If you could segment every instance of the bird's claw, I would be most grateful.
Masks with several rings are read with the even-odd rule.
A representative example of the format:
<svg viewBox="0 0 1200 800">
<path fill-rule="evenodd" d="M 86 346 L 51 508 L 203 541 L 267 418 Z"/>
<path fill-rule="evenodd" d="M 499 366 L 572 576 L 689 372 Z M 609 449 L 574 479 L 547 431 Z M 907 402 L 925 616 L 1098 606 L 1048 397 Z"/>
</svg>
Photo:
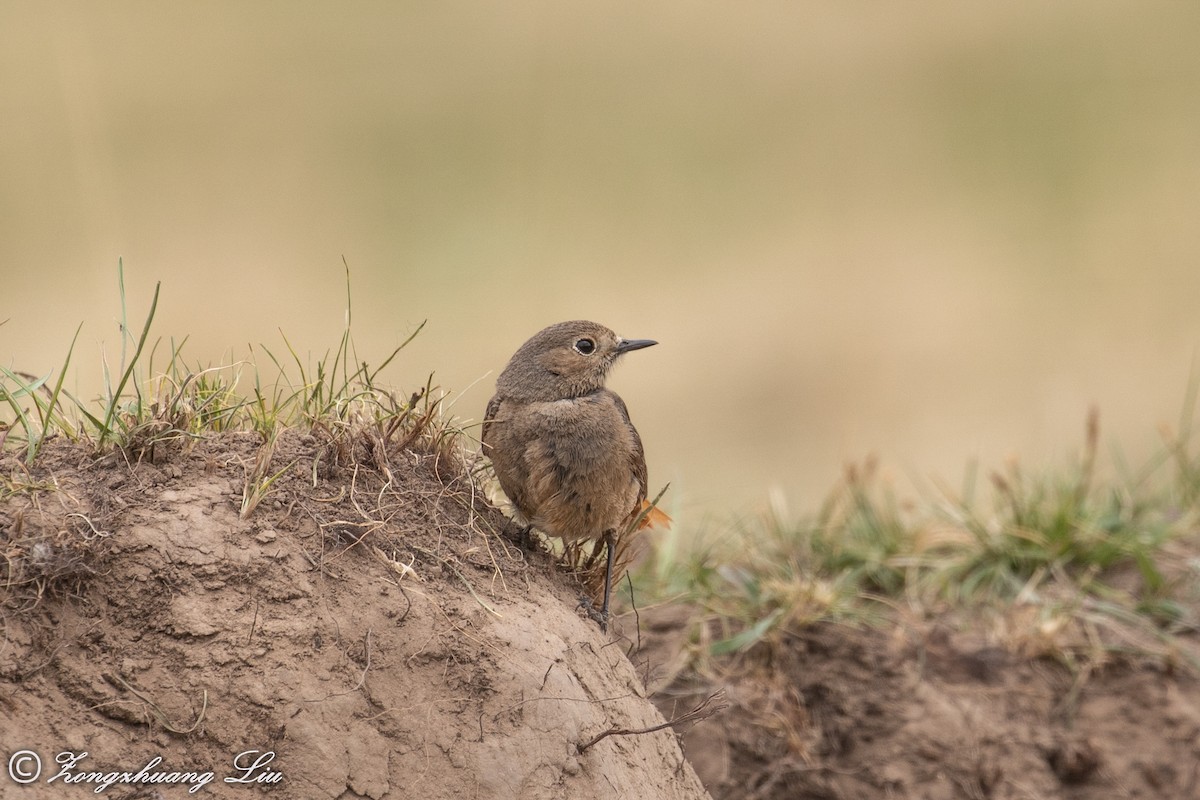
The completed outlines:
<svg viewBox="0 0 1200 800">
<path fill-rule="evenodd" d="M 594 605 L 590 597 L 586 595 L 580 595 L 577 610 L 583 609 L 589 618 L 598 623 L 602 632 L 606 632 L 610 616 L 608 610 L 597 610 Z"/>
</svg>

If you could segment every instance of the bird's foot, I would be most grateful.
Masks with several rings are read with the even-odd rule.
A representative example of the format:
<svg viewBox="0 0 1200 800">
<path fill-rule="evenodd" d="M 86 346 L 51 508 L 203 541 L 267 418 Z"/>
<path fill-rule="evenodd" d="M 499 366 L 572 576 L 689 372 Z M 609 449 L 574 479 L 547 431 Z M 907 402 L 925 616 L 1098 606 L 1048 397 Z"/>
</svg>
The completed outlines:
<svg viewBox="0 0 1200 800">
<path fill-rule="evenodd" d="M 535 533 L 532 525 L 521 525 L 514 522 L 513 527 L 505 530 L 506 536 L 512 541 L 523 551 L 529 553 L 534 553 L 543 551 L 538 535 Z"/>
<path fill-rule="evenodd" d="M 577 609 L 583 609 L 589 618 L 598 623 L 602 632 L 607 632 L 610 615 L 607 609 L 596 610 L 590 597 L 586 595 L 580 595 Z"/>
<path fill-rule="evenodd" d="M 525 550 L 531 552 L 537 550 L 537 541 L 533 531 L 532 525 L 527 525 L 522 527 L 519 533 L 519 538 L 520 546 Z"/>
</svg>

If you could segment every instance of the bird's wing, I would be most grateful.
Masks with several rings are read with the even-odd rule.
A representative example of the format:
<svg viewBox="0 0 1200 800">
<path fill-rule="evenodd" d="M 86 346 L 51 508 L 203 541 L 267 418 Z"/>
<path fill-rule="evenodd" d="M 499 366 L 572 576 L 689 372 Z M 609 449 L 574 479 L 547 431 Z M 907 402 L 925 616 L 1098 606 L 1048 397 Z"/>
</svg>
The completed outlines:
<svg viewBox="0 0 1200 800">
<path fill-rule="evenodd" d="M 637 527 L 640 529 L 649 527 L 668 528 L 672 523 L 672 518 L 660 509 L 651 505 L 648 499 L 648 472 L 645 460 L 643 446 L 639 435 L 629 416 L 627 407 L 619 395 L 613 394 L 614 401 L 631 433 L 634 447 L 631 457 L 631 468 L 639 484 L 639 493 L 634 513 L 635 518 L 639 514 L 643 516 Z"/>
<path fill-rule="evenodd" d="M 640 510 L 648 494 L 648 477 L 647 468 L 642 441 L 630 418 L 626 404 L 616 393 L 609 392 L 614 402 L 631 434 L 633 446 L 630 456 L 630 469 L 638 483 L 639 489 L 635 508 Z"/>
</svg>

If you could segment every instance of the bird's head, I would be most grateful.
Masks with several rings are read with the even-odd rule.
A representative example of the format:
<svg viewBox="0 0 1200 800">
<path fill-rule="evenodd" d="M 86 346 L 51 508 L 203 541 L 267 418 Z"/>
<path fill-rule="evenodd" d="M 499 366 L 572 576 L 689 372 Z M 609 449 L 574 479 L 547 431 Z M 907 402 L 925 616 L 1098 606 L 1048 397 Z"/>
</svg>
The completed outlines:
<svg viewBox="0 0 1200 800">
<path fill-rule="evenodd" d="M 605 326 L 589 321 L 576 320 L 551 325 L 533 336 L 518 349 L 498 379 L 497 390 L 502 396 L 525 401 L 567 399 L 587 394 L 603 387 L 608 372 L 619 357 L 627 352 L 655 345 L 656 341 L 645 339 L 624 339 Z"/>
</svg>

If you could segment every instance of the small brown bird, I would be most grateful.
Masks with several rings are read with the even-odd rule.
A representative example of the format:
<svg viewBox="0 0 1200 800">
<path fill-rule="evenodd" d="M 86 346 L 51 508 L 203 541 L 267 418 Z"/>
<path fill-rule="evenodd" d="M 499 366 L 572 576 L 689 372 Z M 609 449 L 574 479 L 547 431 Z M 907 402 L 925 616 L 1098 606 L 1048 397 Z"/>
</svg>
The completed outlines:
<svg viewBox="0 0 1200 800">
<path fill-rule="evenodd" d="M 567 321 L 546 328 L 521 345 L 497 380 L 496 393 L 487 406 L 482 433 L 484 452 L 491 458 L 500 486 L 526 521 L 545 533 L 569 543 L 588 540 L 605 542 L 607 555 L 603 604 L 598 618 L 602 629 L 607 629 L 615 537 L 641 513 L 647 497 L 647 470 L 642 443 L 622 399 L 604 386 L 608 372 L 623 353 L 658 344 L 648 339 L 625 340 L 604 326 L 588 321 Z"/>
</svg>

